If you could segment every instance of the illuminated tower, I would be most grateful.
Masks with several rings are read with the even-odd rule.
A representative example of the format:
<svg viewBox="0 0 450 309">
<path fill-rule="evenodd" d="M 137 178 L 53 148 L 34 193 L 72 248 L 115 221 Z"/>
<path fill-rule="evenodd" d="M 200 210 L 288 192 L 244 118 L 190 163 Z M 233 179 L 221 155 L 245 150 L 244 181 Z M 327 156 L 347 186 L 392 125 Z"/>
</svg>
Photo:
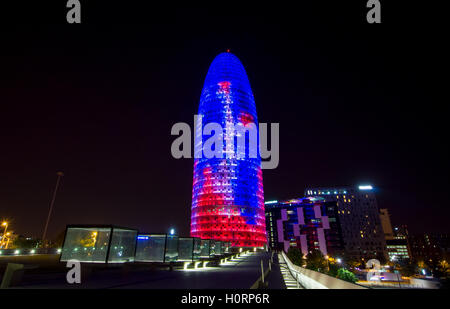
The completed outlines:
<svg viewBox="0 0 450 309">
<path fill-rule="evenodd" d="M 259 129 L 254 99 L 244 67 L 236 56 L 228 52 L 219 54 L 212 63 L 207 74 L 201 95 L 198 115 L 203 119 L 197 123 L 196 134 L 196 143 L 204 143 L 210 136 L 202 136 L 203 129 L 207 123 L 219 123 L 223 129 L 223 144 L 224 156 L 220 158 L 207 158 L 203 156 L 194 158 L 194 165 L 191 218 L 191 236 L 217 240 L 230 241 L 235 246 L 258 247 L 266 244 L 263 184 L 262 180 L 261 159 L 259 153 Z M 257 144 L 256 155 L 250 156 L 248 152 L 243 157 L 236 154 L 242 150 L 236 141 L 236 135 L 225 129 L 234 126 L 250 127 L 253 123 L 256 128 Z M 245 138 L 245 147 L 249 153 L 249 138 Z M 227 147 L 227 142 L 233 139 L 234 143 L 232 147 Z"/>
</svg>

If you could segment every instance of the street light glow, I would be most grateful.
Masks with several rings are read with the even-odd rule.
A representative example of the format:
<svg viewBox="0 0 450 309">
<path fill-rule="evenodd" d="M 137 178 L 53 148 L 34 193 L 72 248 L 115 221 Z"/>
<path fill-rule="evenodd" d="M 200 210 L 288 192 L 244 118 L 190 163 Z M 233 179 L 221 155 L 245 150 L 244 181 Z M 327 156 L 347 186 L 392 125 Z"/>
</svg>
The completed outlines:
<svg viewBox="0 0 450 309">
<path fill-rule="evenodd" d="M 276 200 L 272 200 L 274 201 L 267 201 L 263 204 L 274 204 L 279 202 Z"/>
<path fill-rule="evenodd" d="M 374 188 L 370 185 L 360 185 L 359 188 L 359 190 L 371 190 Z"/>
</svg>

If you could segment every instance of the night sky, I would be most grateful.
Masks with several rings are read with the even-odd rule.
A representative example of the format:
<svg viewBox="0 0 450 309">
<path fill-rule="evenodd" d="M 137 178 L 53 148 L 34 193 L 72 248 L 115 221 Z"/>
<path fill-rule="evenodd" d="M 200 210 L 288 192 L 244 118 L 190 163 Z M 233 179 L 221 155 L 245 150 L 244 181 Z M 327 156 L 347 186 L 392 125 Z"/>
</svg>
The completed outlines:
<svg viewBox="0 0 450 309">
<path fill-rule="evenodd" d="M 64 172 L 48 233 L 53 238 L 68 224 L 85 223 L 114 224 L 131 227 L 147 232 L 165 232 L 172 227 L 185 236 L 189 233 L 193 159 L 172 159 L 170 129 L 175 122 L 193 123 L 193 115 L 197 113 L 201 89 L 210 63 L 218 53 L 230 49 L 244 64 L 254 93 L 259 122 L 280 122 L 280 164 L 276 170 L 263 170 L 265 200 L 301 197 L 306 186 L 354 185 L 369 183 L 376 187 L 379 208 L 389 208 L 394 224 L 407 224 L 412 232 L 448 232 L 449 157 L 447 128 L 448 109 L 436 95 L 439 71 L 443 70 L 444 44 L 447 36 L 424 7 L 404 6 L 394 7 L 382 0 L 382 25 L 368 25 L 365 20 L 365 1 L 334 4 L 268 7 L 257 3 L 245 8 L 238 2 L 223 2 L 220 7 L 176 5 L 166 8 L 133 4 L 110 5 L 91 1 L 82 1 L 82 25 L 65 24 L 65 0 L 60 3 L 1 10 L 0 53 L 0 218 L 11 218 L 11 229 L 20 234 L 41 237 L 58 170 Z"/>
</svg>

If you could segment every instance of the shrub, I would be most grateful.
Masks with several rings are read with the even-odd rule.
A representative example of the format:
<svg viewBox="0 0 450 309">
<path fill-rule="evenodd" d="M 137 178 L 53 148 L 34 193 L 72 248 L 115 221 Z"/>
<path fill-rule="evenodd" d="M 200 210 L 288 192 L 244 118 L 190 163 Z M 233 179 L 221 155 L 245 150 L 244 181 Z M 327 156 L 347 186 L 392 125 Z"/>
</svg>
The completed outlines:
<svg viewBox="0 0 450 309">
<path fill-rule="evenodd" d="M 354 283 L 358 281 L 357 277 L 351 272 L 343 268 L 340 268 L 337 272 L 337 278 L 341 279 L 342 280 L 349 282 Z"/>
</svg>

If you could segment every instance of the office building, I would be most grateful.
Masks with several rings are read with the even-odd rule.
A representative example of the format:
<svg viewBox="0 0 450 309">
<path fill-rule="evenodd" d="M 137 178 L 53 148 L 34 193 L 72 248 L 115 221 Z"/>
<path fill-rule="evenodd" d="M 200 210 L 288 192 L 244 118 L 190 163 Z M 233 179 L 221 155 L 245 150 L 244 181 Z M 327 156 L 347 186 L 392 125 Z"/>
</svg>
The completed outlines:
<svg viewBox="0 0 450 309">
<path fill-rule="evenodd" d="M 304 196 L 309 197 L 315 196 L 322 197 L 328 202 L 337 202 L 337 210 L 342 232 L 344 247 L 347 256 L 351 258 L 365 259 L 376 258 L 380 260 L 384 260 L 388 257 L 384 232 L 381 223 L 379 212 L 375 195 L 375 189 L 369 185 L 353 187 L 337 187 L 315 188 L 307 188 Z"/>
<path fill-rule="evenodd" d="M 277 250 L 283 250 L 287 252 L 290 247 L 298 247 L 305 256 L 314 249 L 321 251 L 323 255 L 331 255 L 335 256 L 341 254 L 343 250 L 343 245 L 336 202 L 326 202 L 322 197 L 312 197 L 308 198 L 293 199 L 285 201 L 265 201 L 266 222 L 267 232 L 270 248 Z"/>
<path fill-rule="evenodd" d="M 191 220 L 191 236 L 206 239 L 211 239 L 231 242 L 232 246 L 249 247 L 262 247 L 267 243 L 266 235 L 264 209 L 264 199 L 261 164 L 261 159 L 259 153 L 259 139 L 249 150 L 250 142 L 245 137 L 245 149 L 237 142 L 232 143 L 238 134 L 227 128 L 249 128 L 254 126 L 258 135 L 258 123 L 255 102 L 244 67 L 237 57 L 231 53 L 227 52 L 218 55 L 212 63 L 206 77 L 201 95 L 198 116 L 201 120 L 196 124 L 194 169 L 192 197 Z M 198 151 L 198 145 L 204 145 L 210 135 L 203 136 L 203 132 L 206 126 L 212 124 L 219 124 L 223 129 L 222 135 L 224 143 L 218 150 L 223 152 L 219 157 L 208 158 L 201 147 Z M 253 156 L 249 154 L 253 149 L 257 153 Z M 249 155 L 244 150 L 248 149 Z"/>
<path fill-rule="evenodd" d="M 415 261 L 421 261 L 425 262 L 429 266 L 433 265 L 437 265 L 440 261 L 445 260 L 450 261 L 450 234 L 446 233 L 426 233 L 424 234 L 410 235 L 409 240 L 411 248 L 411 255 Z"/>
<path fill-rule="evenodd" d="M 394 234 L 390 218 L 390 213 L 389 215 L 388 209 L 380 209 L 380 218 L 382 227 L 385 237 L 386 240 L 390 240 L 394 239 Z"/>
</svg>

